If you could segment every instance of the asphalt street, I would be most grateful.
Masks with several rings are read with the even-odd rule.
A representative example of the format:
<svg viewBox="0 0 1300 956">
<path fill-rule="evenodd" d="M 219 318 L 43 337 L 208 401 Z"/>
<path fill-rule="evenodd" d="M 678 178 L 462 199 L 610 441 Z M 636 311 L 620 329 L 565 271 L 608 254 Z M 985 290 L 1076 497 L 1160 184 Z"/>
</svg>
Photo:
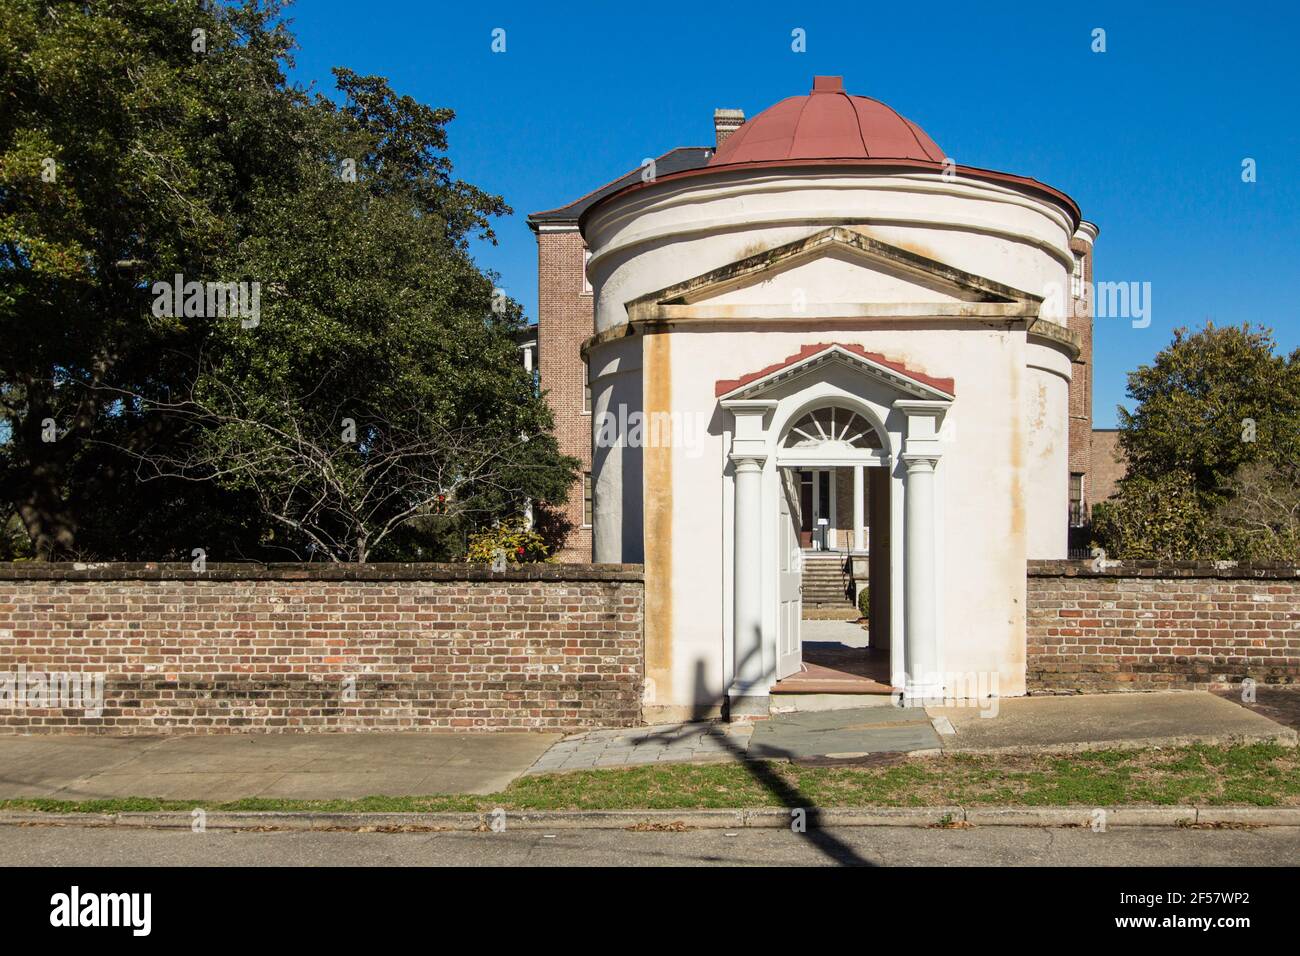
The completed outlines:
<svg viewBox="0 0 1300 956">
<path fill-rule="evenodd" d="M 206 831 L 48 826 L 0 826 L 0 863 L 12 866 L 541 866 L 914 865 L 993 866 L 1020 865 L 1101 866 L 1293 866 L 1300 857 L 1300 827 L 1197 829 L 1166 827 L 1114 827 L 1103 833 L 1081 828 L 982 827 L 963 829 L 896 827 L 843 827 L 796 834 L 784 829 L 696 830 L 669 832 L 558 829 L 552 833 L 535 830 L 494 832 Z"/>
</svg>

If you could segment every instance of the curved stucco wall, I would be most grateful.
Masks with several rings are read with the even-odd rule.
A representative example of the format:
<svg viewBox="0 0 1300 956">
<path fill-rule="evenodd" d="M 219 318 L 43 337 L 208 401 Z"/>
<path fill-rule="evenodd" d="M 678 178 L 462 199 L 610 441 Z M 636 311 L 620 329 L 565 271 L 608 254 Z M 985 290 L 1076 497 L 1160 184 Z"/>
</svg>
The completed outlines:
<svg viewBox="0 0 1300 956">
<path fill-rule="evenodd" d="M 1069 213 L 1061 206 L 1009 187 L 960 177 L 951 182 L 928 172 L 883 174 L 831 170 L 826 172 L 791 171 L 744 175 L 726 172 L 652 184 L 593 209 L 583 227 L 592 254 L 587 271 L 596 293 L 595 330 L 604 331 L 627 321 L 626 302 L 831 225 L 848 225 L 881 240 L 1038 296 L 1066 289 L 1073 260 L 1068 244 L 1075 227 Z M 1064 314 L 1045 316 L 1065 324 Z"/>
<path fill-rule="evenodd" d="M 641 563 L 644 559 L 642 534 L 643 452 L 642 447 L 629 445 L 623 432 L 630 417 L 642 412 L 642 338 L 627 337 L 592 352 L 588 359 L 592 396 L 593 559 L 601 563 Z"/>
<path fill-rule="evenodd" d="M 1026 348 L 1026 387 L 1023 395 L 1026 450 L 1025 470 L 1026 474 L 1027 557 L 1031 560 L 1062 558 L 1068 555 L 1069 464 L 1068 451 L 1069 440 L 1068 417 L 1071 367 L 1068 358 L 1053 348 L 1030 341 Z"/>
</svg>

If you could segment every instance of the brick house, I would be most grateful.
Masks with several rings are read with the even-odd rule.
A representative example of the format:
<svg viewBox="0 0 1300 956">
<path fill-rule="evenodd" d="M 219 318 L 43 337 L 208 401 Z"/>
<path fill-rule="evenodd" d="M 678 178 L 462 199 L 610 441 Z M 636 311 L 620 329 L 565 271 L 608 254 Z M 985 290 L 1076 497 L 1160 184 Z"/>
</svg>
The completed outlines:
<svg viewBox="0 0 1300 956">
<path fill-rule="evenodd" d="M 1092 433 L 1091 470 L 1092 475 L 1091 484 L 1090 503 L 1108 500 L 1117 490 L 1118 483 L 1127 473 L 1127 464 L 1122 447 L 1119 442 L 1119 429 L 1094 429 Z"/>
</svg>

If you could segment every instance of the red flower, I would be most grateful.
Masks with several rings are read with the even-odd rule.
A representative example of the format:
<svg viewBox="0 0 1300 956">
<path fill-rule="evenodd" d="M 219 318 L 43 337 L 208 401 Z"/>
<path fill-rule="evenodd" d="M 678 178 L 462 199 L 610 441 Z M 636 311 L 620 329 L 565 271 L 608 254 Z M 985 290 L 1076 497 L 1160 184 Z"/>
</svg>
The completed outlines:
<svg viewBox="0 0 1300 956">
<path fill-rule="evenodd" d="M 525 552 L 525 548 L 521 546 L 517 548 L 517 554 L 522 556 Z"/>
</svg>

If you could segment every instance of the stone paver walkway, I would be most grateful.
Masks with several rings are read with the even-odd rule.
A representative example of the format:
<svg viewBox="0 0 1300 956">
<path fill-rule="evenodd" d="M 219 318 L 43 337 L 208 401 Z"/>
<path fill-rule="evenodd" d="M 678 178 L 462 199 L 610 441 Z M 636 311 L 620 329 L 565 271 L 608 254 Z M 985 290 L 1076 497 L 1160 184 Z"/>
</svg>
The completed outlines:
<svg viewBox="0 0 1300 956">
<path fill-rule="evenodd" d="M 663 762 L 704 762 L 744 759 L 754 725 L 717 722 L 697 722 L 613 730 L 601 730 L 567 736 L 552 746 L 527 772 L 531 774 L 584 769 L 632 766 Z"/>
<path fill-rule="evenodd" d="M 857 756 L 862 754 L 937 749 L 940 743 L 923 708 L 878 706 L 824 712 L 783 714 L 750 724 L 715 722 L 685 723 L 631 729 L 595 731 L 572 735 L 553 745 L 527 772 L 531 774 L 664 763 L 727 761 L 750 759 L 793 759 L 810 756 Z"/>
<path fill-rule="evenodd" d="M 872 706 L 868 707 L 783 714 L 757 724 L 748 753 L 751 759 L 796 759 L 809 757 L 852 758 L 874 753 L 892 753 L 939 750 L 940 741 L 924 708 L 914 707 Z"/>
</svg>

